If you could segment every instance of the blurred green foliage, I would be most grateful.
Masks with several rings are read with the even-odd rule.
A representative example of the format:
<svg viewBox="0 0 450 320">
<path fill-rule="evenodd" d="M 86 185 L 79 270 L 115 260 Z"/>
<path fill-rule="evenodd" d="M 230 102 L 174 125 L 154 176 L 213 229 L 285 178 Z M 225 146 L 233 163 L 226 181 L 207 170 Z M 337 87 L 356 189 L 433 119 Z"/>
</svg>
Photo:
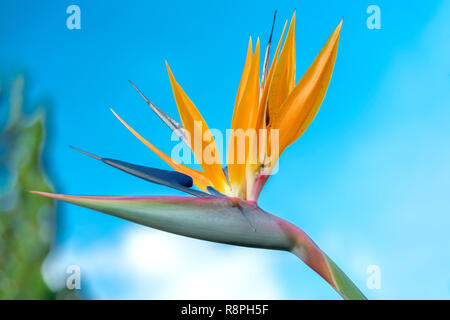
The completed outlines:
<svg viewBox="0 0 450 320">
<path fill-rule="evenodd" d="M 46 128 L 44 106 L 40 106 L 30 115 L 24 114 L 24 86 L 25 82 L 23 76 L 18 76 L 12 82 L 7 92 L 0 91 L 0 103 L 3 120 L 0 136 L 0 170 L 1 184 L 0 207 L 0 299 L 52 299 L 60 297 L 60 293 L 51 291 L 43 279 L 41 272 L 42 263 L 48 254 L 55 235 L 56 219 L 56 207 L 54 201 L 44 197 L 40 197 L 30 194 L 25 190 L 38 190 L 51 192 L 53 188 L 45 173 L 42 158 L 45 139 Z"/>
</svg>

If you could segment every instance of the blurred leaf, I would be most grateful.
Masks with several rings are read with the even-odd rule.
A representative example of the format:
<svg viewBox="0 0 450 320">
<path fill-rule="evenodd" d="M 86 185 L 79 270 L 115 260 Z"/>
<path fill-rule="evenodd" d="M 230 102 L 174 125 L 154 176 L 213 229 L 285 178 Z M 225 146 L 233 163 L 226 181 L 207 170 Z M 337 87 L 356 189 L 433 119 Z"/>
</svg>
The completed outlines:
<svg viewBox="0 0 450 320">
<path fill-rule="evenodd" d="M 0 203 L 0 299 L 55 299 L 58 293 L 50 290 L 44 281 L 41 274 L 41 265 L 48 254 L 54 237 L 56 224 L 55 215 L 55 202 L 49 199 L 33 197 L 25 190 L 32 188 L 51 191 L 53 188 L 45 173 L 42 162 L 42 155 L 45 139 L 45 114 L 43 109 L 38 109 L 31 115 L 25 115 L 23 111 L 25 81 L 22 76 L 18 76 L 12 82 L 8 91 L 8 87 L 2 85 L 2 95 L 10 95 L 0 99 L 1 109 L 8 111 L 8 120 L 0 122 L 5 126 L 1 128 L 0 139 L 1 188 Z"/>
</svg>

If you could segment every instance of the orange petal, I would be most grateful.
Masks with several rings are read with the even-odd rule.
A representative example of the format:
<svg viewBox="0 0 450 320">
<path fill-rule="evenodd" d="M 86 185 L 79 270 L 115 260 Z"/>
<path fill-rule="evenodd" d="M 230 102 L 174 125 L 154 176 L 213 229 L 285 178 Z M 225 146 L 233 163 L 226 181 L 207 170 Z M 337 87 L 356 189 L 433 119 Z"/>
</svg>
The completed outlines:
<svg viewBox="0 0 450 320">
<path fill-rule="evenodd" d="M 295 12 L 294 12 L 284 44 L 279 57 L 275 64 L 268 95 L 268 104 L 269 120 L 271 124 L 275 118 L 276 118 L 280 108 L 295 86 L 295 61 L 296 57 L 295 48 Z"/>
<path fill-rule="evenodd" d="M 187 133 L 191 148 L 197 160 L 200 164 L 209 180 L 212 182 L 215 189 L 225 194 L 229 194 L 229 187 L 221 165 L 219 159 L 219 154 L 213 137 L 211 134 L 205 121 L 196 107 L 176 81 L 166 61 L 167 68 L 175 99 L 183 125 L 183 127 Z M 210 155 L 210 157 L 205 157 L 205 149 Z"/>
<path fill-rule="evenodd" d="M 284 34 L 287 24 L 287 20 L 284 25 L 282 33 L 272 60 L 272 63 L 268 73 L 266 81 L 264 85 L 263 91 L 260 98 L 259 109 L 257 124 L 258 124 L 257 129 L 266 129 L 267 105 L 267 98 L 268 90 L 270 86 L 272 78 L 274 67 L 276 63 Z M 259 142 L 259 159 L 263 159 L 266 153 L 267 145 L 267 138 L 265 138 L 264 141 Z"/>
<path fill-rule="evenodd" d="M 295 88 L 281 108 L 278 115 L 273 124 L 273 128 L 278 128 L 279 132 L 280 154 L 290 144 L 300 137 L 314 118 L 324 98 L 331 78 L 335 62 L 338 47 L 339 37 L 343 21 L 341 21 L 311 65 L 298 83 Z"/>
<path fill-rule="evenodd" d="M 236 110 L 242 98 L 243 93 L 248 80 L 248 78 L 250 70 L 252 63 L 253 54 L 252 47 L 252 39 L 251 36 L 249 40 L 247 54 L 245 62 L 244 67 L 239 86 L 235 102 L 234 110 Z"/>
<path fill-rule="evenodd" d="M 274 55 L 273 58 L 271 66 L 268 73 L 267 79 L 262 92 L 260 102 L 260 110 L 266 111 L 267 97 L 271 81 L 273 77 L 273 72 L 278 56 L 282 41 L 285 31 L 287 25 L 287 21 L 286 21 L 279 41 Z"/>
<path fill-rule="evenodd" d="M 260 47 L 260 43 L 258 38 L 252 61 L 248 76 L 248 80 L 243 91 L 241 100 L 234 111 L 231 128 L 234 133 L 239 134 L 239 132 L 244 133 L 249 129 L 255 130 L 258 113 L 259 95 L 260 86 L 259 79 Z M 230 180 L 234 194 L 237 194 L 245 178 L 245 170 L 247 161 L 249 154 L 249 149 L 250 141 L 243 141 L 241 138 L 241 143 L 238 143 L 239 139 L 235 139 L 231 144 L 231 136 L 228 157 L 228 167 Z M 244 161 L 240 160 L 243 152 Z M 244 140 L 248 140 L 246 136 Z"/>
<path fill-rule="evenodd" d="M 149 148 L 154 152 L 170 166 L 177 171 L 185 174 L 189 176 L 193 179 L 193 183 L 199 188 L 207 192 L 207 186 L 213 185 L 212 184 L 203 172 L 190 168 L 184 165 L 177 162 L 162 152 L 149 142 L 145 139 L 131 127 L 119 116 L 111 109 L 112 113 L 121 121 L 124 126 Z"/>
</svg>

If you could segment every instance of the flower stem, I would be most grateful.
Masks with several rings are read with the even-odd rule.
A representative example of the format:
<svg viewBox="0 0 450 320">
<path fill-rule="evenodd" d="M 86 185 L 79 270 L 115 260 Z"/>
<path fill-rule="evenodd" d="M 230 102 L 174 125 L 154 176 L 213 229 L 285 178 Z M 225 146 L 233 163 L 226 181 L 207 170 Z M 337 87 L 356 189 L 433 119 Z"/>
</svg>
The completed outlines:
<svg viewBox="0 0 450 320">
<path fill-rule="evenodd" d="M 286 221 L 281 223 L 283 228 L 291 237 L 293 245 L 291 252 L 297 256 L 311 268 L 316 272 L 326 281 L 346 300 L 365 300 L 367 299 L 347 275 L 324 253 L 304 231 L 292 224 Z"/>
<path fill-rule="evenodd" d="M 337 266 L 335 262 L 330 259 L 325 253 L 323 253 L 328 261 L 334 277 L 336 284 L 335 289 L 344 299 L 349 300 L 368 300 L 364 295 L 348 276 Z"/>
</svg>

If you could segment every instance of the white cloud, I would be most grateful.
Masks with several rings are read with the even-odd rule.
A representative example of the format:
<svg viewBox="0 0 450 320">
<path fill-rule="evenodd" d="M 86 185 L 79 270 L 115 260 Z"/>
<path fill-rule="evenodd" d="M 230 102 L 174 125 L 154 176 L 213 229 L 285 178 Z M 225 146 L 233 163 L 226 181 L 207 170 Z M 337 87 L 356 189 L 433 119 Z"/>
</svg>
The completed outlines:
<svg viewBox="0 0 450 320">
<path fill-rule="evenodd" d="M 53 287 L 61 286 L 65 281 L 67 266 L 75 264 L 81 267 L 82 277 L 82 286 L 93 298 L 108 299 L 278 299 L 283 297 L 269 251 L 214 244 L 161 232 L 138 226 L 127 229 L 112 243 L 99 244 L 87 249 L 66 248 L 48 258 L 43 269 L 45 279 Z"/>
</svg>

